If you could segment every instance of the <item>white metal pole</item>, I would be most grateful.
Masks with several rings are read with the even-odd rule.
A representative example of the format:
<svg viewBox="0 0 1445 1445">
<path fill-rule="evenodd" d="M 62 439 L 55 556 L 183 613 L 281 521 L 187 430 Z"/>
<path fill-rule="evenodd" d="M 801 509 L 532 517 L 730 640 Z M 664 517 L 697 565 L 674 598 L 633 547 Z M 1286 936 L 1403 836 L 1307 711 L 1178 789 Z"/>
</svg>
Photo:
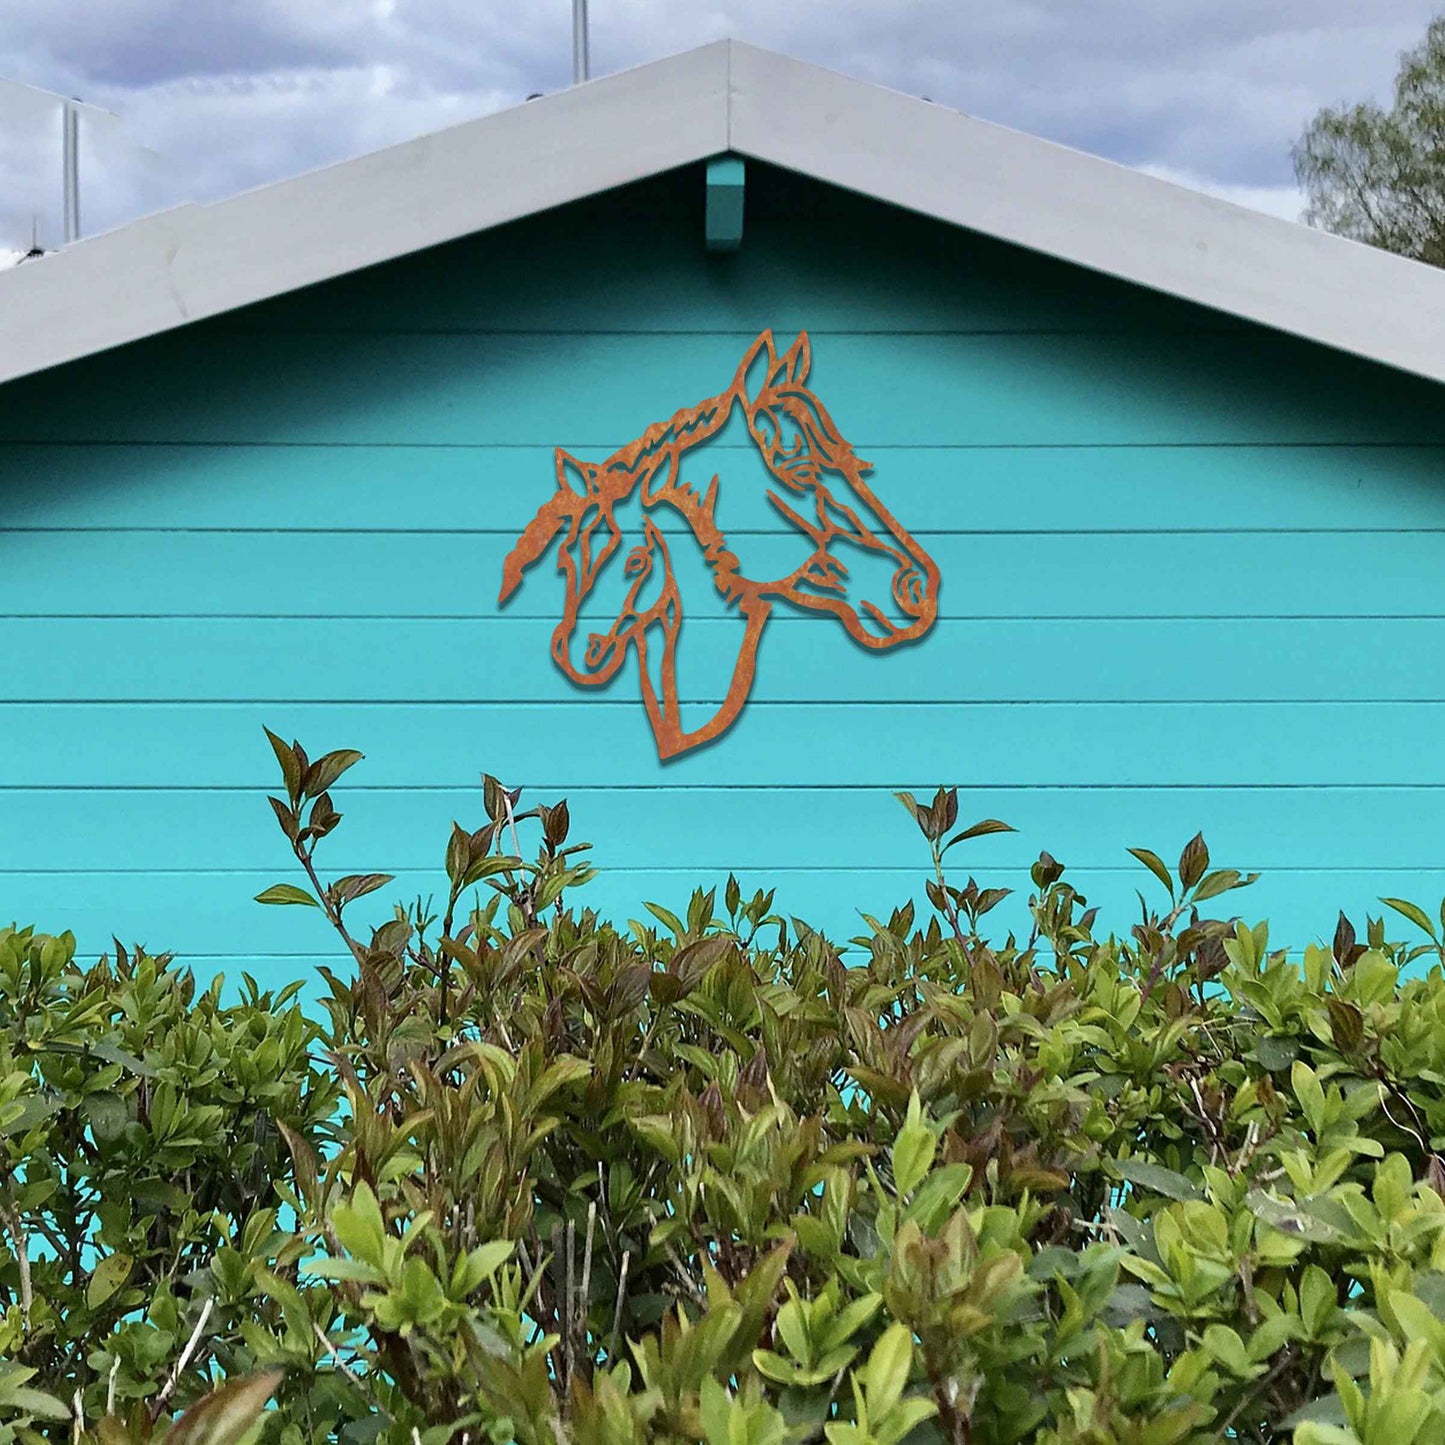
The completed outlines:
<svg viewBox="0 0 1445 1445">
<path fill-rule="evenodd" d="M 574 83 L 579 84 L 585 82 L 589 77 L 590 64 L 589 57 L 588 16 L 587 0 L 573 0 L 573 41 Z"/>
<path fill-rule="evenodd" d="M 62 106 L 63 235 L 66 243 L 78 240 L 80 235 L 79 183 L 78 166 L 78 140 L 79 116 L 77 108 L 66 100 Z"/>
</svg>

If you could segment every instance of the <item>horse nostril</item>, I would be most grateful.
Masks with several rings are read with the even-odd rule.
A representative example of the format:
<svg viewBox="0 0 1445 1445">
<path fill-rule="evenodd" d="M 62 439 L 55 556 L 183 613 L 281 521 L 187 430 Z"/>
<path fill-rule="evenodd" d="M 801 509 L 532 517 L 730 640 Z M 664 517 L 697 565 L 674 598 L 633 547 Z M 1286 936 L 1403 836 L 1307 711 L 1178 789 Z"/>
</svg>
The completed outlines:
<svg viewBox="0 0 1445 1445">
<path fill-rule="evenodd" d="M 894 577 L 892 589 L 894 598 L 900 608 L 913 615 L 921 613 L 924 603 L 926 588 L 924 577 L 917 567 L 909 567 L 900 570 Z"/>
<path fill-rule="evenodd" d="M 610 650 L 611 640 L 607 635 L 599 634 L 590 634 L 585 654 L 586 665 L 593 668 L 600 666 Z"/>
</svg>

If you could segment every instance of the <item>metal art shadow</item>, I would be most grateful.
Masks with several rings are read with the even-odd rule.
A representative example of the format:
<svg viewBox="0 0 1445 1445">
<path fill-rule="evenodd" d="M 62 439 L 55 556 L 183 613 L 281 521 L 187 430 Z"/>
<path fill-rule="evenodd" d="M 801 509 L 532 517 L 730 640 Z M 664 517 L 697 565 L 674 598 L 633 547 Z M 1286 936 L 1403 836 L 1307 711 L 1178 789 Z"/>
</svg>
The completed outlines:
<svg viewBox="0 0 1445 1445">
<path fill-rule="evenodd" d="M 768 330 L 750 346 L 727 389 L 652 426 L 602 462 L 583 461 L 558 448 L 555 454 L 557 490 L 529 523 L 505 561 L 500 603 L 514 596 L 526 570 L 540 560 L 559 536 L 558 569 L 566 580 L 562 616 L 550 644 L 555 663 L 575 683 L 597 687 L 611 682 L 631 648 L 637 652 L 643 700 L 661 758 L 665 760 L 718 737 L 739 717 L 753 685 L 759 642 L 775 604 L 783 603 L 810 615 L 831 615 L 860 646 L 878 651 L 919 639 L 935 622 L 940 578 L 936 564 L 877 498 L 863 478 L 871 470 L 839 433 L 823 404 L 806 385 L 812 356 L 805 331 L 781 357 Z M 667 507 L 690 527 L 721 597 L 745 624 L 727 692 L 713 716 L 699 728 L 686 729 L 681 719 L 675 662 L 685 609 L 663 532 L 649 514 Z M 715 474 L 704 495 L 680 479 L 683 456 L 723 431 L 736 407 L 776 489 L 765 495 L 799 546 L 785 574 L 758 576 L 734 550 L 715 519 L 721 481 Z M 607 630 L 588 633 L 579 658 L 573 650 L 581 608 L 615 558 L 622 558 L 625 598 Z M 848 547 L 893 561 L 887 597 L 849 597 Z M 617 510 L 632 499 L 640 501 L 641 533 L 626 537 Z M 656 684 L 650 664 L 660 662 Z"/>
</svg>

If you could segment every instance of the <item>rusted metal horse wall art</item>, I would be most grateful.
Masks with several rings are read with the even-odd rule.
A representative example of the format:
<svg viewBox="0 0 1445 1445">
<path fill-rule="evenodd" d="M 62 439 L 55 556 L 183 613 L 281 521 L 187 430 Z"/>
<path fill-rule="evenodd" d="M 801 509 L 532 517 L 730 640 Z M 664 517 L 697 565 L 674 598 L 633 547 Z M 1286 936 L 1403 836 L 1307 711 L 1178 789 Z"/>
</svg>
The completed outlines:
<svg viewBox="0 0 1445 1445">
<path fill-rule="evenodd" d="M 779 357 L 771 332 L 764 332 L 747 351 L 728 389 L 661 422 L 602 462 L 581 461 L 558 447 L 555 455 L 557 490 L 531 520 L 505 562 L 500 601 L 506 602 L 560 534 L 558 569 L 565 578 L 564 614 L 552 637 L 552 658 L 571 681 L 588 686 L 605 685 L 616 675 L 631 647 L 637 653 L 644 702 L 661 758 L 666 759 L 718 737 L 738 718 L 752 688 L 760 639 L 775 603 L 784 602 L 809 614 L 830 614 L 864 648 L 887 649 L 922 637 L 936 620 L 939 571 L 933 560 L 889 513 L 863 479 L 870 466 L 857 458 L 809 387 L 810 345 L 805 332 Z M 680 478 L 685 454 L 722 432 L 737 407 L 776 487 L 765 496 L 804 547 L 796 565 L 782 576 L 754 577 L 715 521 L 720 481 L 715 474 L 703 495 Z M 746 624 L 726 696 L 710 720 L 692 730 L 682 724 L 676 670 L 684 607 L 663 531 L 649 514 L 668 507 L 690 527 L 722 598 Z M 642 507 L 642 535 L 624 556 L 625 598 L 606 631 L 589 633 L 580 661 L 573 654 L 581 607 L 625 542 L 619 507 L 635 499 Z M 891 560 L 890 615 L 870 598 L 849 599 L 846 545 Z M 654 685 L 651 662 L 661 662 Z"/>
</svg>

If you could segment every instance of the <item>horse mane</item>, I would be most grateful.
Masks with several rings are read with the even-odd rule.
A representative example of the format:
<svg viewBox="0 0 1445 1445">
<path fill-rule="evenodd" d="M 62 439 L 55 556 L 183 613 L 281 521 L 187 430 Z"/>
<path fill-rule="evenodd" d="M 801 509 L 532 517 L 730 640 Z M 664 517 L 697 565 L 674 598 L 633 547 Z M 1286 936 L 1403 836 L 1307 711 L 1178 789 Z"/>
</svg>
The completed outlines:
<svg viewBox="0 0 1445 1445">
<path fill-rule="evenodd" d="M 622 502 L 642 485 L 644 507 L 649 509 L 661 502 L 672 506 L 692 528 L 720 593 L 730 600 L 736 598 L 739 560 L 730 550 L 714 516 L 719 482 L 715 475 L 704 499 L 690 486 L 676 481 L 679 456 L 722 430 L 730 415 L 736 392 L 732 389 L 692 407 L 679 410 L 668 420 L 650 425 L 642 434 L 590 470 L 587 495 L 578 494 L 563 478 L 560 449 L 558 460 L 558 490 L 540 508 L 504 561 L 500 602 L 506 602 L 521 583 L 526 570 L 540 560 L 563 529 L 574 530 L 588 506 Z"/>
<path fill-rule="evenodd" d="M 539 509 L 505 559 L 499 604 L 504 604 L 521 584 L 525 570 L 535 564 L 548 550 L 559 531 L 575 527 L 583 508 L 591 503 L 590 498 L 580 496 L 566 487 L 561 488 Z"/>
<path fill-rule="evenodd" d="M 719 487 L 719 477 L 715 474 L 704 496 L 699 498 L 694 488 L 686 483 L 669 483 L 654 495 L 654 501 L 671 506 L 688 524 L 696 540 L 702 548 L 704 561 L 712 573 L 715 586 L 724 599 L 730 602 L 738 600 L 742 594 L 740 579 L 740 560 L 728 546 L 725 535 L 716 522 L 715 512 Z"/>
</svg>

